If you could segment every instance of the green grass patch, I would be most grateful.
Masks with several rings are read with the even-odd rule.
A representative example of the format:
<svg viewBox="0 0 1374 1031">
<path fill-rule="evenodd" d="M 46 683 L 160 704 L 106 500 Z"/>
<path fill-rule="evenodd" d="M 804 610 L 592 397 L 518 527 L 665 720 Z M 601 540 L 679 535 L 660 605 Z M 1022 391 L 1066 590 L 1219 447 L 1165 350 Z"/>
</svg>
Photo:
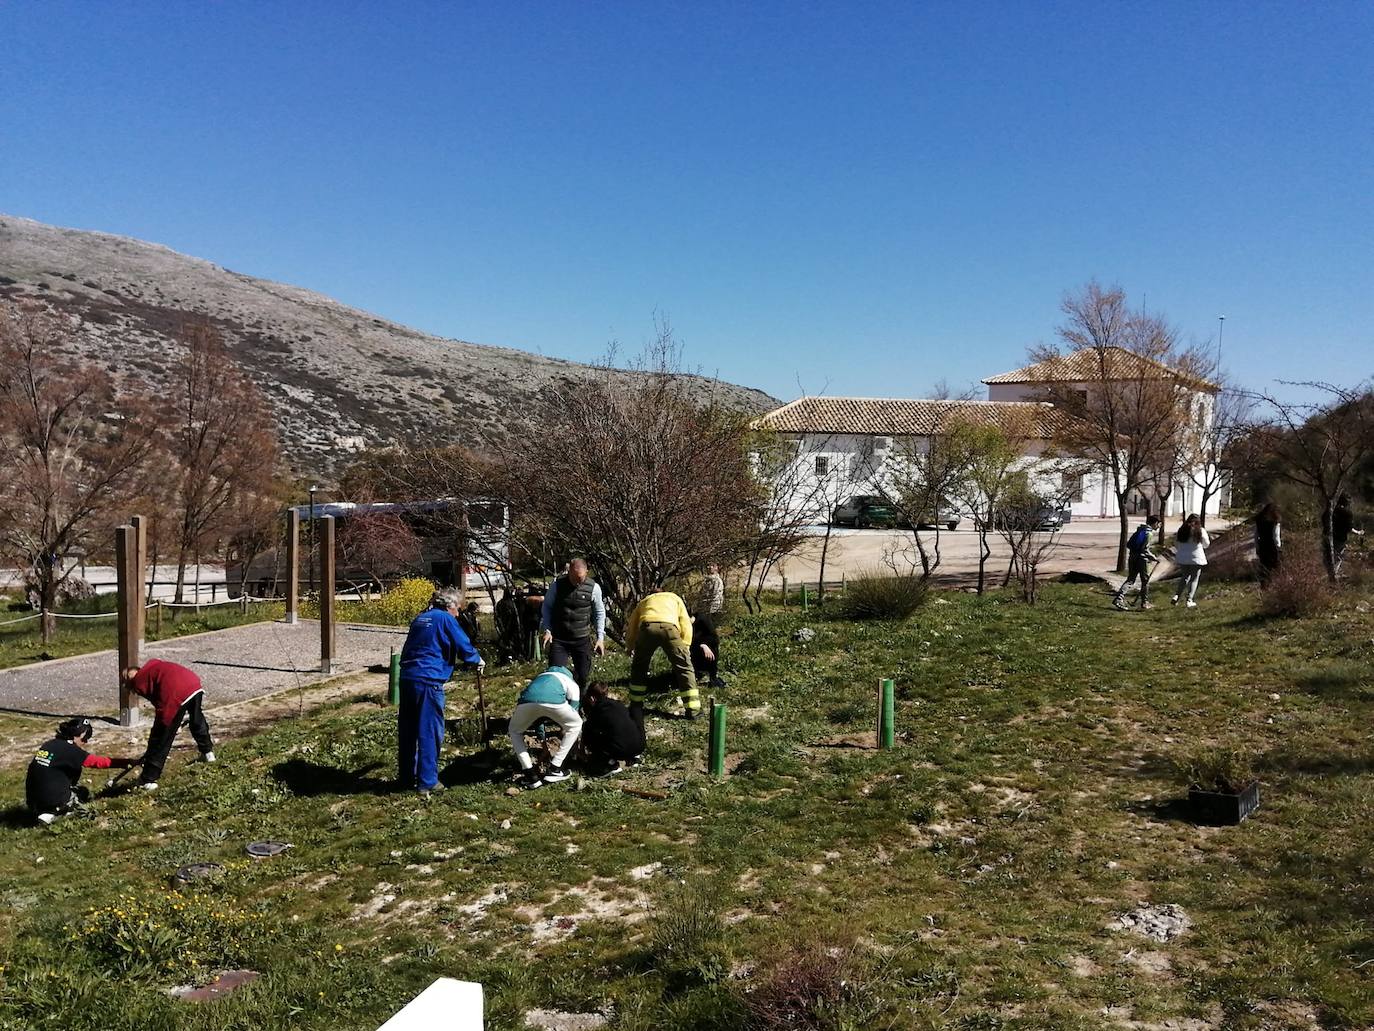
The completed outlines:
<svg viewBox="0 0 1374 1031">
<path fill-rule="evenodd" d="M 613 1029 L 800 1028 L 1089 1028 L 1161 1025 L 1239 1028 L 1303 1026 L 1307 1012 L 1325 1029 L 1374 1025 L 1374 741 L 1374 618 L 1350 597 L 1320 618 L 1272 621 L 1257 617 L 1252 587 L 1214 586 L 1193 610 L 1116 613 L 1098 588 L 1052 584 L 1034 608 L 1005 596 L 938 593 L 905 622 L 853 621 L 790 610 L 730 619 L 723 634 L 730 714 L 728 778 L 707 777 L 705 725 L 652 717 L 649 759 L 622 783 L 669 795 L 659 802 L 622 793 L 619 780 L 567 784 L 512 796 L 486 778 L 477 746 L 450 748 L 449 789 L 428 802 L 385 789 L 394 761 L 394 713 L 373 698 L 345 701 L 225 745 L 216 766 L 174 764 L 157 795 L 107 799 L 91 814 L 38 830 L 11 809 L 0 825 L 0 1028 L 375 1028 L 438 975 L 482 981 L 491 1029 L 520 1029 L 526 1010 L 606 1011 Z M 1237 828 L 1197 828 L 1181 814 L 1177 767 L 1202 747 L 1244 750 L 1264 786 L 1261 810 Z M 1181 906 L 1193 924 L 1182 936 L 1160 943 L 1109 928 L 1115 918 L 1144 904 Z M 165 993 L 226 966 L 249 966 L 265 976 L 227 1000 L 195 1008 Z M 879 678 L 897 680 L 898 748 L 870 749 Z M 191 860 L 225 865 L 187 910 L 169 878 Z M 488 676 L 488 705 L 507 712 L 531 666 Z M 245 842 L 280 837 L 294 848 L 270 861 L 247 861 Z M 450 715 L 471 712 L 470 684 L 450 685 Z M 23 769 L 0 770 L 0 791 L 21 798 Z M 601 668 L 613 681 L 628 671 L 617 654 Z"/>
</svg>

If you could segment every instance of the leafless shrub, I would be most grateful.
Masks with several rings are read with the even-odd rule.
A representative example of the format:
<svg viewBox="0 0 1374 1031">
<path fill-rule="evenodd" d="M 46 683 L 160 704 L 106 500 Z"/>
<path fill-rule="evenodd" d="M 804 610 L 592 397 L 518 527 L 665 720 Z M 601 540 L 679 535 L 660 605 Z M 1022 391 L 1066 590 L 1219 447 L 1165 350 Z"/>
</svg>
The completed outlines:
<svg viewBox="0 0 1374 1031">
<path fill-rule="evenodd" d="M 1336 593 L 1316 552 L 1310 548 L 1286 547 L 1282 563 L 1260 596 L 1259 611 L 1267 617 L 1298 618 L 1313 616 L 1329 610 L 1336 602 Z"/>
<path fill-rule="evenodd" d="M 837 1026 L 837 1013 L 852 996 L 854 956 L 851 949 L 811 944 L 787 950 L 760 975 L 745 999 L 751 1027 L 760 1031 L 789 1031 L 831 1029 Z"/>
</svg>

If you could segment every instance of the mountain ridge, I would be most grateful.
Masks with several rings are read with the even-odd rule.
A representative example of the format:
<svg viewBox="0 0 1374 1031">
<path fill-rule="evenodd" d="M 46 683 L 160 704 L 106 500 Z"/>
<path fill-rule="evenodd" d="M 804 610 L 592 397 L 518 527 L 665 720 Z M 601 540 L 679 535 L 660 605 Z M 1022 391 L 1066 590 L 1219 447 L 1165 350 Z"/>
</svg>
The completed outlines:
<svg viewBox="0 0 1374 1031">
<path fill-rule="evenodd" d="M 158 244 L 109 233 L 59 227 L 0 212 L 0 298 L 39 301 L 84 323 L 77 351 L 120 376 L 133 376 L 156 388 L 165 386 L 178 331 L 187 321 L 205 319 L 218 328 L 231 355 L 263 389 L 275 415 L 284 455 L 297 474 L 327 474 L 338 469 L 356 451 L 414 440 L 421 434 L 491 452 L 528 424 L 527 413 L 546 387 L 574 382 L 596 371 L 594 366 L 509 347 L 439 337 L 381 317 L 306 288 L 254 277 Z M 701 395 L 754 415 L 779 403 L 763 391 L 689 374 Z"/>
</svg>

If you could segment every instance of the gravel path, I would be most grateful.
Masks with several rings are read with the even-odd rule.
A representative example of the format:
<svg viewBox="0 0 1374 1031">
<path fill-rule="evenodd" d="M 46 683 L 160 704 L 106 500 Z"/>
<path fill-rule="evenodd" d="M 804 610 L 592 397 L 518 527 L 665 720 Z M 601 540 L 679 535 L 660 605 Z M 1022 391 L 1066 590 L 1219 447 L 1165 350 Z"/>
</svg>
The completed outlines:
<svg viewBox="0 0 1374 1031">
<path fill-rule="evenodd" d="M 200 676 L 205 687 L 207 710 L 324 679 L 319 670 L 319 622 L 303 621 L 293 626 L 280 622 L 266 622 L 147 644 L 144 655 L 187 665 Z M 113 650 L 0 670 L 0 710 L 53 715 L 80 714 L 118 716 L 117 657 Z M 349 673 L 387 664 L 392 646 L 399 650 L 404 641 L 406 629 L 340 623 L 337 629 L 336 673 Z"/>
</svg>

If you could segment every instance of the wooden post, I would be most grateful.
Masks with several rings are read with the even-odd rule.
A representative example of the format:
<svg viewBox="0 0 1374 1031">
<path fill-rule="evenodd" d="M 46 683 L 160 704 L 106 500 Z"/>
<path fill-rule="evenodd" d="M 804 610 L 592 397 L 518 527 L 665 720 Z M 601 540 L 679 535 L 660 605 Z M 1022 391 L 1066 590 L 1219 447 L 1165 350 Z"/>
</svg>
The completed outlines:
<svg viewBox="0 0 1374 1031">
<path fill-rule="evenodd" d="M 299 537 L 300 521 L 299 513 L 293 506 L 287 512 L 287 586 L 285 624 L 294 625 L 298 620 L 298 607 L 300 587 Z"/>
<path fill-rule="evenodd" d="M 787 608 L 788 590 L 788 581 L 786 576 L 782 576 L 782 606 Z"/>
<path fill-rule="evenodd" d="M 122 670 L 140 665 L 140 652 L 137 634 L 138 622 L 136 613 L 141 607 L 141 581 L 134 575 L 137 564 L 137 534 L 133 527 L 125 525 L 117 528 L 115 533 L 118 633 L 117 650 L 120 720 L 122 726 L 134 726 L 138 718 L 136 702 L 122 679 Z"/>
<path fill-rule="evenodd" d="M 159 600 L 155 602 L 155 631 L 160 639 L 162 628 L 163 603 Z"/>
<path fill-rule="evenodd" d="M 336 639 L 335 584 L 335 521 L 333 516 L 325 516 L 319 520 L 319 565 L 321 573 L 320 594 L 321 658 L 320 669 L 323 674 L 335 673 Z"/>
<path fill-rule="evenodd" d="M 144 595 L 144 587 L 147 577 L 147 560 L 148 516 L 135 515 L 130 518 L 130 526 L 134 529 L 136 555 L 135 570 L 132 586 L 136 588 L 136 604 L 135 608 L 137 620 L 136 637 L 141 652 L 146 640 L 146 599 Z"/>
</svg>

